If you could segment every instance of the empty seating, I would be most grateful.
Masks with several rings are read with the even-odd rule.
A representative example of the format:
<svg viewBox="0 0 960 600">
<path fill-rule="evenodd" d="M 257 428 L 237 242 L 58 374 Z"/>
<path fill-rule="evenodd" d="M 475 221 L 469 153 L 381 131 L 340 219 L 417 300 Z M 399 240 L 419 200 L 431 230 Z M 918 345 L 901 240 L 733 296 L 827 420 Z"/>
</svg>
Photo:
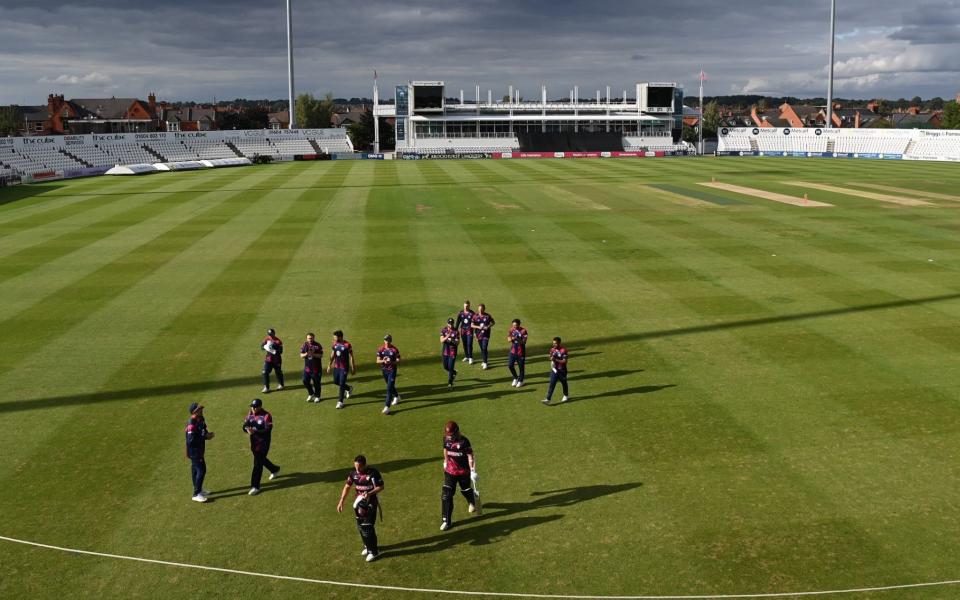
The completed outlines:
<svg viewBox="0 0 960 600">
<path fill-rule="evenodd" d="M 822 135 L 818 136 L 802 135 L 784 135 L 778 131 L 778 134 L 768 135 L 761 135 L 756 138 L 759 151 L 770 152 L 790 152 L 819 153 L 826 152 L 828 139 Z"/>
<path fill-rule="evenodd" d="M 906 153 L 906 156 L 920 158 L 945 158 L 949 159 L 960 160 L 960 135 L 955 136 L 943 136 L 939 137 L 925 136 L 915 140 L 912 145 Z"/>
<path fill-rule="evenodd" d="M 910 141 L 909 137 L 899 136 L 891 136 L 857 135 L 854 131 L 849 134 L 835 136 L 835 142 L 834 151 L 838 153 L 865 154 L 903 154 Z"/>
</svg>

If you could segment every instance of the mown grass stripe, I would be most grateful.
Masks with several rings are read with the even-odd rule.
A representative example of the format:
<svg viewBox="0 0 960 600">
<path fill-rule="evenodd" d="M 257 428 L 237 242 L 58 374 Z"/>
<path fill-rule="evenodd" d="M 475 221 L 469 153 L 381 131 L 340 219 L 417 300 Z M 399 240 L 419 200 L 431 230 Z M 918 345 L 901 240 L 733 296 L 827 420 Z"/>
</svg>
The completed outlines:
<svg viewBox="0 0 960 600">
<path fill-rule="evenodd" d="M 221 270 L 217 277 L 203 285 L 187 306 L 138 354 L 116 369 L 104 385 L 110 387 L 129 380 L 132 372 L 165 377 L 169 381 L 191 381 L 208 378 L 221 368 L 218 361 L 199 360 L 204 355 L 214 355 L 226 339 L 241 343 L 245 333 L 301 244 L 330 203 L 329 195 L 319 199 L 304 190 L 283 202 L 284 208 L 258 236 L 245 242 L 243 250 Z M 152 457 L 169 444 L 166 436 L 144 436 L 133 428 L 105 439 L 90 428 L 111 408 L 95 407 L 80 413 L 80 417 L 62 422 L 56 434 L 70 439 L 85 438 L 86 451 L 103 453 L 127 449 L 142 457 Z M 151 476 L 152 471 L 136 461 L 121 466 L 113 473 L 90 473 L 89 482 L 71 480 L 71 496 L 80 504 L 114 490 L 112 483 L 117 477 L 134 479 L 140 489 Z M 31 459 L 39 464 L 56 465 L 70 471 L 72 461 L 63 459 L 58 448 L 43 445 Z M 141 407 L 141 413 L 161 421 L 172 418 L 165 402 Z M 68 477 L 38 481 L 32 493 L 53 493 L 49 486 L 58 487 L 60 494 Z M 115 528 L 105 523 L 85 530 L 88 537 L 99 538 L 111 535 Z M 220 335 L 198 344 L 191 333 L 202 329 L 219 331 Z M 230 290 L 230 311 L 222 310 L 225 290 Z"/>
<path fill-rule="evenodd" d="M 36 202 L 20 210 L 0 213 L 0 234 L 21 232 L 31 228 L 38 228 L 82 214 L 93 209 L 124 201 L 140 192 L 138 184 L 142 185 L 142 181 L 127 180 L 126 185 L 115 186 L 108 191 L 101 191 L 97 193 L 66 196 L 56 196 L 42 195 L 38 196 Z M 189 189 L 191 181 L 174 178 L 166 181 L 165 185 L 155 190 L 161 193 Z"/>
<path fill-rule="evenodd" d="M 0 327 L 13 339 L 29 340 L 17 353 L 6 353 L 0 357 L 0 372 L 9 372 L 17 363 L 42 350 L 61 333 L 56 328 L 39 326 L 45 323 L 54 323 L 67 318 L 76 322 L 101 307 L 102 303 L 134 285 L 204 236 L 227 222 L 257 199 L 257 195 L 238 192 L 222 198 L 190 218 L 107 263 L 83 278 L 58 290 L 55 294 L 46 297 L 0 322 Z M 285 173 L 277 172 L 270 176 L 271 180 L 280 181 L 287 177 Z M 219 210 L 224 203 L 228 210 Z"/>
<path fill-rule="evenodd" d="M 182 204 L 185 196 L 189 197 L 190 192 L 172 191 L 164 194 L 153 194 L 138 198 L 123 209 L 102 219 L 84 223 L 81 229 L 70 231 L 42 242 L 30 245 L 5 256 L 0 263 L 0 284 L 8 280 L 51 262 L 125 229 L 134 223 L 145 222 L 158 217 Z M 226 176 L 217 180 L 226 180 Z"/>
</svg>

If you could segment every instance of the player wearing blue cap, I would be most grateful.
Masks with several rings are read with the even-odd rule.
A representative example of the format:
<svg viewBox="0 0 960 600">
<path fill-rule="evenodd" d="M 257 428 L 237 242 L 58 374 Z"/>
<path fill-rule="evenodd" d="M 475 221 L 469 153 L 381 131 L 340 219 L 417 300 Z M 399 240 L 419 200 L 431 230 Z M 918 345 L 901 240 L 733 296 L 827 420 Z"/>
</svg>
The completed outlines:
<svg viewBox="0 0 960 600">
<path fill-rule="evenodd" d="M 189 405 L 190 418 L 185 429 L 186 443 L 186 456 L 191 460 L 191 475 L 194 489 L 192 500 L 202 503 L 207 501 L 207 495 L 210 493 L 202 488 L 206 473 L 205 454 L 205 442 L 214 438 L 214 432 L 208 430 L 203 413 L 204 407 L 195 402 Z"/>
</svg>

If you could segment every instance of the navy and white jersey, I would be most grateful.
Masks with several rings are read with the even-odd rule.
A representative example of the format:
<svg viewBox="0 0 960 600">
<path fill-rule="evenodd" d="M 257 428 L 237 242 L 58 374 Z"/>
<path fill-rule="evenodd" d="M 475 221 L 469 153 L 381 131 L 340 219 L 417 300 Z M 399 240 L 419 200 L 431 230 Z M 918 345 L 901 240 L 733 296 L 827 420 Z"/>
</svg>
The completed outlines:
<svg viewBox="0 0 960 600">
<path fill-rule="evenodd" d="M 526 329 L 522 327 L 511 328 L 509 333 L 510 345 L 511 343 L 510 354 L 515 356 L 522 357 L 526 357 L 526 344 L 528 336 L 528 333 Z"/>
<path fill-rule="evenodd" d="M 283 342 L 275 336 L 266 336 L 261 343 L 261 349 L 267 351 L 264 360 L 267 363 L 272 363 L 278 365 L 282 364 Z"/>
<path fill-rule="evenodd" d="M 450 436 L 445 436 L 443 442 L 443 446 L 446 451 L 446 457 L 445 472 L 457 476 L 461 476 L 469 473 L 469 461 L 468 456 L 474 454 L 468 437 L 460 435 L 456 440 Z"/>
<path fill-rule="evenodd" d="M 348 369 L 350 364 L 350 356 L 352 356 L 353 351 L 350 342 L 343 340 L 333 344 L 331 348 L 333 360 L 333 368 L 338 369 Z"/>
<path fill-rule="evenodd" d="M 489 313 L 479 314 L 480 313 L 474 315 L 473 320 L 473 324 L 479 327 L 479 328 L 473 330 L 478 340 L 479 339 L 490 339 L 490 329 L 495 325 L 495 321 Z"/>
<path fill-rule="evenodd" d="M 552 348 L 550 352 L 550 357 L 553 370 L 559 373 L 565 373 L 567 369 L 568 353 L 567 349 L 563 347 L 559 347 L 557 348 Z"/>
<path fill-rule="evenodd" d="M 348 486 L 354 487 L 358 496 L 362 494 L 370 491 L 377 487 L 384 487 L 384 482 L 380 473 L 377 469 L 368 466 L 363 473 L 355 469 L 350 472 L 345 480 Z M 373 495 L 368 498 L 368 502 L 372 505 L 376 505 L 378 501 L 378 495 Z"/>
<path fill-rule="evenodd" d="M 457 329 L 447 326 L 446 326 L 441 329 L 440 334 L 441 338 L 447 338 L 447 340 L 442 343 L 442 356 L 456 356 L 457 351 L 457 347 L 459 343 L 459 335 Z"/>
<path fill-rule="evenodd" d="M 475 313 L 473 310 L 462 310 L 457 314 L 456 327 L 459 329 L 462 336 L 472 336 L 474 333 L 471 327 Z"/>
<path fill-rule="evenodd" d="M 315 374 L 320 373 L 322 367 L 321 362 L 323 354 L 323 347 L 315 341 L 312 343 L 308 342 L 304 342 L 300 349 L 300 354 L 308 354 L 304 359 L 304 371 Z"/>
<path fill-rule="evenodd" d="M 397 371 L 397 364 L 401 357 L 398 348 L 393 345 L 388 343 L 383 343 L 378 349 L 376 357 L 384 361 L 380 365 L 383 371 Z"/>
<path fill-rule="evenodd" d="M 208 432 L 206 423 L 202 416 L 191 416 L 185 429 L 186 445 L 186 454 L 188 458 L 200 459 L 204 458 L 205 448 L 205 443 Z"/>
</svg>

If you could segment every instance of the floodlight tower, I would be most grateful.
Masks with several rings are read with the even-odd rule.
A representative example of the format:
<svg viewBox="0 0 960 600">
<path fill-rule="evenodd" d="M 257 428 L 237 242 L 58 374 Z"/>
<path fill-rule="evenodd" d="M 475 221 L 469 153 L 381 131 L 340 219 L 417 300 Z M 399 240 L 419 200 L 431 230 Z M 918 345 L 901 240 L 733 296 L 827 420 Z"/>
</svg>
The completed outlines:
<svg viewBox="0 0 960 600">
<path fill-rule="evenodd" d="M 293 44 L 292 39 L 292 17 L 291 0 L 286 0 L 287 20 L 287 39 L 288 69 L 288 98 L 289 120 L 289 129 L 295 129 L 296 125 L 294 87 Z"/>
<path fill-rule="evenodd" d="M 833 124 L 832 120 L 833 114 L 833 97 L 834 75 L 835 32 L 836 18 L 836 0 L 831 0 L 830 40 L 828 85 L 826 121 L 826 128 L 832 128 Z"/>
</svg>

